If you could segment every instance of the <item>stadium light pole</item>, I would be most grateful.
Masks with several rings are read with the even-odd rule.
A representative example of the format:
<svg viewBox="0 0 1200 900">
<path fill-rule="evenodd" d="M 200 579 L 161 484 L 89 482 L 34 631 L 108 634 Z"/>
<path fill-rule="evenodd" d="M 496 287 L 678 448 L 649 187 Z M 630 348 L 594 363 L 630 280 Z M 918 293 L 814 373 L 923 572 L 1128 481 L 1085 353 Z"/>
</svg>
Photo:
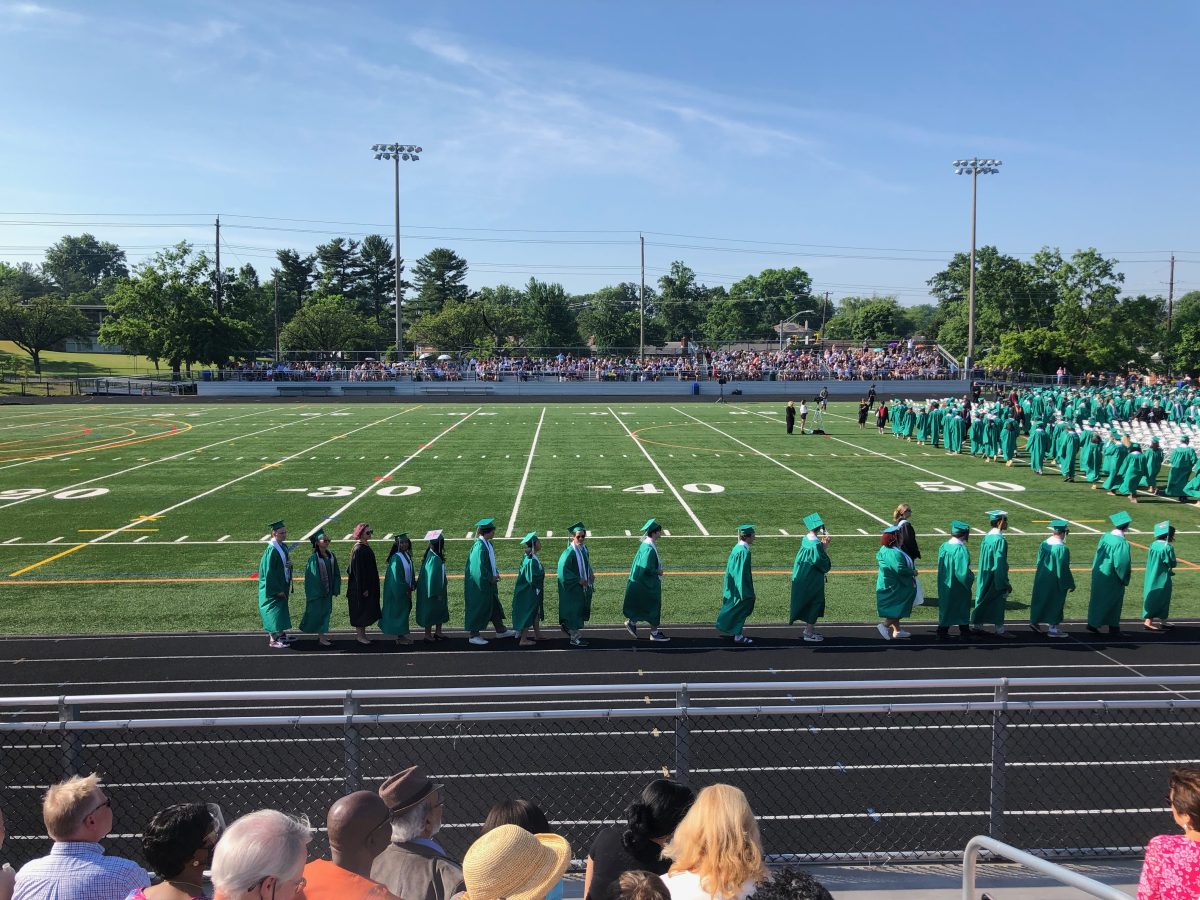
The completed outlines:
<svg viewBox="0 0 1200 900">
<path fill-rule="evenodd" d="M 418 161 L 423 150 L 421 147 L 409 144 L 388 143 L 372 145 L 375 160 L 394 160 L 395 171 L 394 190 L 394 215 L 395 233 L 394 237 L 395 263 L 395 322 L 396 358 L 398 363 L 403 356 L 402 319 L 402 289 L 400 247 L 399 161 Z"/>
<path fill-rule="evenodd" d="M 975 276 L 976 230 L 977 179 L 980 174 L 998 174 L 1002 160 L 971 158 L 953 161 L 956 175 L 970 175 L 972 179 L 971 236 L 968 306 L 968 340 L 966 357 L 964 361 L 968 379 L 974 366 L 975 344 Z"/>
</svg>

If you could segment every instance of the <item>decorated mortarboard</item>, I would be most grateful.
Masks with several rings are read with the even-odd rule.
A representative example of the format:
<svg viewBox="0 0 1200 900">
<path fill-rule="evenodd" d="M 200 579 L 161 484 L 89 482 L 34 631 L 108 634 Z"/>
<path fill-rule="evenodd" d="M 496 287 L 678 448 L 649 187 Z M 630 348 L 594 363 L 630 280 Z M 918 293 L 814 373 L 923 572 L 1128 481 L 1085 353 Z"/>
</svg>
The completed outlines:
<svg viewBox="0 0 1200 900">
<path fill-rule="evenodd" d="M 751 524 L 743 524 L 738 526 L 738 530 L 739 536 L 744 536 L 748 534 L 755 534 L 755 526 Z"/>
<path fill-rule="evenodd" d="M 268 526 L 271 531 L 275 531 L 284 528 L 285 524 L 283 520 L 279 520 L 272 523 Z"/>
<path fill-rule="evenodd" d="M 484 518 L 475 523 L 475 526 L 478 531 L 494 530 L 495 526 L 495 522 L 494 518 Z"/>
<path fill-rule="evenodd" d="M 1061 531 L 1068 530 L 1069 524 L 1066 520 L 1060 519 L 1054 519 L 1049 522 L 1049 528 L 1055 531 Z"/>
<path fill-rule="evenodd" d="M 825 523 L 818 513 L 813 513 L 803 518 L 803 525 L 811 531 L 824 527 Z"/>
<path fill-rule="evenodd" d="M 1154 524 L 1154 535 L 1156 538 L 1166 536 L 1169 534 L 1171 527 L 1170 520 L 1165 520 Z"/>
<path fill-rule="evenodd" d="M 970 531 L 970 527 L 968 523 L 959 520 L 955 520 L 950 523 L 950 529 L 952 533 L 969 532 Z"/>
<path fill-rule="evenodd" d="M 639 531 L 644 532 L 648 532 L 655 529 L 661 530 L 662 528 L 661 524 L 657 522 L 657 520 L 652 517 L 646 521 Z"/>
<path fill-rule="evenodd" d="M 1132 521 L 1130 514 L 1124 510 L 1111 515 L 1109 518 L 1114 527 L 1120 528 L 1131 525 Z"/>
<path fill-rule="evenodd" d="M 521 544 L 525 546 L 532 546 L 533 542 L 537 540 L 538 536 L 536 531 L 533 531 L 524 536 L 521 540 Z"/>
<path fill-rule="evenodd" d="M 568 527 L 568 532 L 572 534 L 579 532 L 586 532 L 586 528 L 583 522 L 578 522 Z"/>
<path fill-rule="evenodd" d="M 1006 511 L 998 509 L 988 510 L 986 514 L 991 522 L 994 522 L 1002 518 L 1007 518 L 1008 515 Z"/>
<path fill-rule="evenodd" d="M 427 541 L 435 541 L 442 537 L 443 533 L 442 529 L 435 529 L 427 532 L 424 538 Z"/>
</svg>

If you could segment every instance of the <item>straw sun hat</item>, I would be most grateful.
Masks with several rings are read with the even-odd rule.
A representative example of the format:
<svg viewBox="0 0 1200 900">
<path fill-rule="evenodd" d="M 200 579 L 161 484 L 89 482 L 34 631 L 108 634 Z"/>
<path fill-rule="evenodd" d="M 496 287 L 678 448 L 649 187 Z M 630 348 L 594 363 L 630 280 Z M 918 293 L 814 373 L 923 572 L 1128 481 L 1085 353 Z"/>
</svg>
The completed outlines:
<svg viewBox="0 0 1200 900">
<path fill-rule="evenodd" d="M 464 900 L 543 900 L 562 876 L 569 864 L 571 856 L 570 846 L 563 837 L 553 834 L 532 834 L 517 825 L 502 825 L 481 836 L 468 850 L 463 861 L 464 880 L 467 888 Z"/>
</svg>

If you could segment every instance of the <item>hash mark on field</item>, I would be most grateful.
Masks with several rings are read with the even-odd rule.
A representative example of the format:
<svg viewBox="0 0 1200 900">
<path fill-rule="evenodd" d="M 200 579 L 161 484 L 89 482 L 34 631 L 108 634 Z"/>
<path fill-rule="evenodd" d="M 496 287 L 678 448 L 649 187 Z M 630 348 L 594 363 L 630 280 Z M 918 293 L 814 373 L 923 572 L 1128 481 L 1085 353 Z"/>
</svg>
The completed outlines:
<svg viewBox="0 0 1200 900">
<path fill-rule="evenodd" d="M 459 455 L 455 458 L 460 460 L 464 457 L 461 455 Z"/>
<path fill-rule="evenodd" d="M 786 536 L 790 536 L 787 531 L 781 528 L 777 530 L 779 530 L 780 535 Z"/>
<path fill-rule="evenodd" d="M 189 535 L 183 535 L 175 540 L 174 543 L 181 543 L 185 542 L 188 536 Z"/>
<path fill-rule="evenodd" d="M 232 536 L 227 534 L 219 538 L 217 542 L 223 542 L 227 540 Z"/>
<path fill-rule="evenodd" d="M 52 539 L 46 542 L 48 544 L 52 544 L 62 540 L 62 536 L 60 536 Z"/>
<path fill-rule="evenodd" d="M 868 535 L 869 533 L 868 531 L 860 527 L 860 528 L 856 529 L 860 532 L 859 533 L 864 535 Z"/>
<path fill-rule="evenodd" d="M 551 531 L 547 531 L 546 534 L 547 539 L 553 538 L 555 532 Z"/>
<path fill-rule="evenodd" d="M 946 533 L 945 531 L 939 528 L 934 528 L 933 530 L 940 535 L 945 535 Z"/>
<path fill-rule="evenodd" d="M 386 455 L 382 458 L 385 460 L 389 460 L 390 459 L 390 455 Z"/>
<path fill-rule="evenodd" d="M 670 537 L 671 536 L 670 532 L 666 529 L 663 529 L 663 532 L 664 536 Z"/>
<path fill-rule="evenodd" d="M 1013 533 L 1018 534 L 1024 534 L 1027 533 L 1023 531 L 1014 527 L 1010 527 L 1010 529 Z"/>
<path fill-rule="evenodd" d="M 390 540 L 394 537 L 392 533 L 386 533 L 383 538 L 386 542 L 386 540 Z"/>
<path fill-rule="evenodd" d="M 626 529 L 624 534 L 628 537 L 631 537 L 632 535 L 630 530 Z"/>
<path fill-rule="evenodd" d="M 19 537 L 15 537 L 2 542 L 5 544 L 10 544 L 15 543 L 20 541 L 22 539 Z"/>
<path fill-rule="evenodd" d="M 511 455 L 509 454 L 505 454 L 505 459 L 507 459 L 511 458 Z"/>
<path fill-rule="evenodd" d="M 133 543 L 140 543 L 144 541 L 148 540 L 149 536 L 147 535 L 143 535 L 133 540 Z"/>
<path fill-rule="evenodd" d="M 87 461 L 92 461 L 96 459 L 96 457 L 92 456 L 94 457 L 89 457 L 88 456 Z"/>
<path fill-rule="evenodd" d="M 244 457 L 240 456 L 238 457 L 237 457 L 235 461 L 240 461 L 244 459 Z M 310 459 L 315 459 L 315 457 L 310 457 Z"/>
<path fill-rule="evenodd" d="M 341 458 L 340 454 L 339 456 L 334 456 L 334 460 L 340 460 Z"/>
<path fill-rule="evenodd" d="M 433 455 L 432 458 L 433 459 L 435 460 L 439 458 L 439 456 L 437 455 Z"/>
<path fill-rule="evenodd" d="M 269 458 L 267 457 L 261 457 L 260 459 L 261 461 L 265 461 Z"/>
</svg>

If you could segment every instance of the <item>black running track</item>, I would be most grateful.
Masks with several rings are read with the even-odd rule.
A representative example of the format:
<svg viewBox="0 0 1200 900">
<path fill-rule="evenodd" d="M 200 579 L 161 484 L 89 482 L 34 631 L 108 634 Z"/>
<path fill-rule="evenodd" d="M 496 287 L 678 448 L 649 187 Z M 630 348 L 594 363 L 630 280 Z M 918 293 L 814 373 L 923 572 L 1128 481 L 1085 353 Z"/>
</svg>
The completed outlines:
<svg viewBox="0 0 1200 900">
<path fill-rule="evenodd" d="M 447 784 L 445 843 L 462 853 L 491 801 L 521 795 L 541 803 L 581 856 L 597 827 L 616 818 L 646 780 L 675 772 L 683 759 L 695 787 L 721 780 L 742 786 L 759 816 L 769 853 L 878 856 L 960 851 L 969 836 L 997 828 L 1006 840 L 1036 848 L 1135 847 L 1171 825 L 1163 809 L 1167 765 L 1200 761 L 1200 711 L 1094 709 L 994 717 L 991 712 L 766 713 L 690 716 L 684 731 L 671 713 L 677 696 L 648 689 L 615 695 L 608 685 L 687 683 L 692 707 L 765 707 L 993 700 L 992 689 L 866 686 L 851 689 L 822 685 L 843 680 L 1200 675 L 1200 623 L 1183 623 L 1164 636 L 1132 631 L 1119 638 L 1096 638 L 1075 624 L 1071 638 L 1054 642 L 1018 627 L 1008 637 L 942 642 L 921 626 L 907 642 L 884 642 L 870 625 L 826 626 L 824 644 L 801 643 L 796 628 L 753 626 L 754 648 L 735 647 L 706 628 L 676 628 L 669 644 L 634 642 L 621 628 L 591 628 L 588 649 L 570 649 L 560 632 L 534 649 L 519 649 L 511 639 L 475 649 L 457 633 L 447 642 L 397 647 L 380 639 L 367 648 L 340 634 L 329 649 L 304 636 L 289 650 L 270 650 L 262 634 L 132 635 L 0 639 L 0 697 L 177 692 L 419 689 L 427 697 L 363 701 L 363 714 L 529 712 L 519 719 L 304 726 L 146 728 L 139 718 L 340 715 L 342 699 L 107 701 L 83 706 L 83 720 L 132 720 L 129 730 L 90 729 L 67 739 L 59 732 L 6 731 L 0 737 L 4 773 L 0 801 L 9 820 L 8 858 L 16 861 L 45 851 L 38 815 L 39 793 L 67 767 L 102 772 L 117 807 L 117 847 L 133 855 L 136 835 L 155 808 L 192 799 L 218 800 L 232 816 L 265 805 L 306 813 L 320 826 L 326 806 L 350 785 L 368 786 L 418 760 Z M 1198 700 L 1200 685 L 1048 687 L 1010 690 L 1009 700 Z M 0 723 L 55 721 L 60 710 L 26 703 L 0 708 Z M 484 689 L 594 684 L 595 691 L 560 696 L 543 689 L 517 696 L 485 694 Z M 998 816 L 994 760 L 998 738 L 1004 758 L 1003 817 Z M 640 710 L 639 716 L 583 718 L 587 711 L 609 707 Z M 819 683 L 810 690 L 777 687 L 796 680 Z M 746 691 L 695 686 L 748 682 Z M 577 718 L 545 718 L 545 712 L 579 710 Z"/>
</svg>

